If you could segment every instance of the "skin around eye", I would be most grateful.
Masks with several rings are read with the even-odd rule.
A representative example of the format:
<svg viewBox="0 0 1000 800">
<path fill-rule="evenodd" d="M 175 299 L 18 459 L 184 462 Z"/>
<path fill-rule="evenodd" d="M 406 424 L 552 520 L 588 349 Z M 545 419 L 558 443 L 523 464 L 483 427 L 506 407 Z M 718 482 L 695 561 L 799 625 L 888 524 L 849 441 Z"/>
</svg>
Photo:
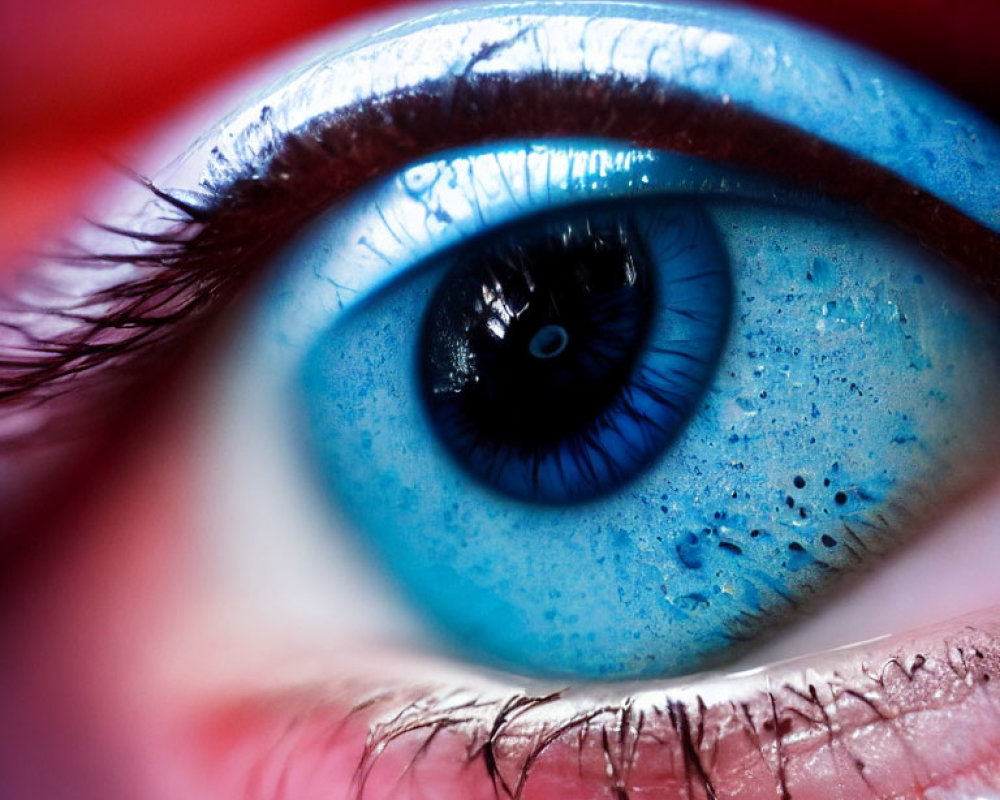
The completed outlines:
<svg viewBox="0 0 1000 800">
<path fill-rule="evenodd" d="M 241 776 L 256 770 L 252 785 L 262 798 L 279 795 L 281 785 L 298 797 L 328 796 L 332 782 L 354 766 L 360 754 L 345 746 L 343 764 L 329 758 L 332 722 L 340 720 L 344 697 L 360 666 L 348 676 L 328 662 L 307 678 L 310 669 L 274 670 L 291 653 L 268 662 L 251 646 L 238 655 L 219 643 L 235 635 L 231 620 L 203 638 L 176 630 L 177 609 L 197 598 L 197 546 L 188 547 L 186 509 L 192 496 L 183 403 L 173 394 L 179 410 L 172 416 L 166 400 L 159 421 L 172 417 L 174 426 L 160 427 L 138 450 L 149 449 L 100 469 L 115 500 L 94 496 L 91 509 L 61 522 L 79 544 L 57 556 L 48 552 L 14 582 L 5 594 L 4 652 L 18 655 L 5 663 L 3 775 L 27 797 L 142 797 L 253 796 Z M 897 708 L 900 720 L 935 719 L 917 735 L 915 726 L 895 726 L 897 749 L 886 743 L 885 728 L 856 716 L 857 729 L 873 732 L 856 784 L 837 782 L 833 764 L 850 765 L 849 748 L 789 751 L 789 742 L 817 741 L 801 733 L 826 731 L 804 681 L 797 702 L 790 691 L 771 692 L 770 700 L 802 704 L 786 718 L 814 721 L 809 728 L 788 727 L 785 716 L 774 717 L 768 732 L 765 692 L 752 707 L 769 754 L 784 752 L 792 797 L 807 797 L 801 775 L 818 763 L 830 765 L 828 784 L 850 798 L 872 795 L 871 764 L 894 763 L 887 755 L 918 743 L 908 754 L 924 768 L 906 774 L 918 786 L 959 766 L 946 760 L 940 738 L 962 743 L 971 724 L 983 743 L 991 743 L 989 710 L 953 712 L 950 703 L 939 704 L 934 715 Z M 985 685 L 990 668 L 975 665 L 977 648 L 988 649 L 989 637 L 948 640 L 939 635 L 921 641 L 871 646 L 859 660 L 889 667 L 870 682 L 849 686 L 861 695 L 910 684 L 916 674 L 927 697 L 960 698 L 967 687 Z M 484 746 L 477 754 L 500 752 L 500 778 L 487 784 L 487 769 L 476 785 L 492 798 L 498 785 L 518 786 L 518 767 L 504 755 L 525 729 L 505 728 L 497 750 Z M 926 57 L 942 63 L 966 63 L 971 84 L 994 72 L 975 59 L 967 40 L 955 38 L 954 59 L 941 57 L 938 46 L 921 48 Z M 928 797 L 983 796 L 991 776 L 982 768 L 974 775 L 925 792 Z M 440 723 L 461 719 L 463 699 L 454 692 L 455 684 L 471 685 L 466 675 L 443 674 L 439 697 L 451 694 L 453 703 L 433 703 Z M 425 767 L 465 764 L 466 740 L 443 734 L 442 749 L 423 761 Z M 587 785 L 545 769 L 534 772 L 538 796 L 553 797 L 553 784 L 582 797 Z M 720 795 L 748 796 L 747 783 L 754 779 L 773 796 L 782 796 L 771 771 L 734 777 Z M 926 30 L 931 41 L 950 29 L 936 20 L 905 13 L 900 20 Z M 586 781 L 605 775 L 608 762 L 598 737 Z M 206 721 L 195 737 L 190 726 L 176 726 L 167 706 Z M 487 719 L 492 722 L 517 712 L 504 693 Z M 626 704 L 612 697 L 608 702 L 618 730 L 634 730 L 621 722 Z M 654 785 L 680 796 L 692 785 L 659 777 Z M 739 730 L 736 717 L 706 721 L 708 731 Z M 387 757 L 369 785 L 392 781 L 393 760 Z M 294 748 L 284 749 L 290 719 L 304 720 Z M 449 785 L 467 799 L 475 791 L 446 769 Z M 630 740 L 627 734 L 609 762 L 616 776 Z M 291 765 L 286 756 L 310 749 L 316 759 L 309 768 L 306 757 Z M 379 729 L 398 743 L 409 717 L 402 716 L 399 730 Z M 349 701 L 355 707 L 376 694 L 358 690 Z M 961 752 L 983 762 L 990 752 L 971 749 Z M 441 777 L 433 769 L 419 777 L 427 786 Z M 416 708 L 430 704 L 412 695 L 405 701 Z M 880 9 L 864 9 L 858 20 L 868 20 Z M 187 661 L 187 668 L 173 671 L 163 665 Z M 994 30 L 990 25 L 970 25 L 973 33 Z M 358 714 L 361 732 L 374 718 Z M 652 704 L 647 714 L 665 712 L 662 704 Z M 410 789 L 396 787 L 396 796 L 406 797 Z M 987 632 L 982 619 L 968 624 Z M 191 781 L 183 772 L 189 769 L 201 777 Z M 658 763 L 653 750 L 643 763 Z M 945 21 L 963 18 L 955 11 Z M 982 32 L 972 42 L 990 39 Z M 408 762 L 404 753 L 394 766 Z"/>
</svg>

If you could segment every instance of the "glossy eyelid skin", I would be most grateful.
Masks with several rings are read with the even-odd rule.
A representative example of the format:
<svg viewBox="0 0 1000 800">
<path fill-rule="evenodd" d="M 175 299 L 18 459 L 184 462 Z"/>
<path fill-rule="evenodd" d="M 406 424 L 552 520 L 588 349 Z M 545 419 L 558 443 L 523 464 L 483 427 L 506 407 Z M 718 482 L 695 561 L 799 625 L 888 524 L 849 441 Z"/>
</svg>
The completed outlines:
<svg viewBox="0 0 1000 800">
<path fill-rule="evenodd" d="M 718 695 L 708 686 L 664 695 L 661 688 L 638 692 L 627 702 L 610 692 L 605 706 L 593 710 L 593 698 L 545 699 L 539 694 L 519 706 L 478 687 L 466 695 L 436 688 L 397 715 L 392 703 L 408 700 L 405 686 L 370 705 L 380 713 L 382 742 L 403 744 L 367 753 L 380 758 L 378 767 L 364 772 L 372 796 L 406 795 L 393 772 L 416 756 L 414 748 L 429 740 L 419 735 L 421 726 L 443 731 L 424 752 L 425 773 L 412 769 L 414 780 L 434 781 L 450 768 L 472 761 L 473 767 L 448 776 L 450 789 L 459 797 L 492 796 L 521 789 L 525 797 L 557 796 L 546 781 L 561 782 L 567 797 L 582 797 L 618 788 L 658 787 L 663 796 L 723 796 L 751 797 L 754 786 L 771 798 L 792 787 L 791 796 L 818 796 L 820 779 L 835 774 L 840 796 L 857 797 L 898 780 L 923 787 L 952 780 L 948 770 L 967 767 L 929 753 L 916 725 L 897 732 L 900 752 L 892 751 L 895 758 L 923 759 L 919 775 L 871 774 L 871 765 L 888 751 L 886 743 L 864 744 L 861 736 L 853 737 L 858 750 L 865 751 L 869 774 L 847 746 L 820 744 L 821 734 L 833 731 L 829 707 L 853 703 L 856 727 L 880 738 L 878 720 L 916 718 L 918 711 L 892 704 L 891 692 L 911 686 L 908 698 L 969 696 L 988 702 L 984 687 L 993 667 L 988 650 L 996 650 L 989 621 L 975 620 L 976 631 L 949 634 L 947 647 L 932 636 L 914 657 L 891 661 L 896 643 L 872 645 L 861 661 L 880 664 L 879 669 L 861 669 L 854 679 L 826 680 L 834 699 L 811 687 L 808 670 L 777 688 L 762 690 L 778 678 L 751 678 L 750 687 Z M 334 734 L 330 724 L 343 718 L 342 688 L 322 686 L 327 705 L 294 692 L 254 704 L 234 702 L 198 729 L 235 752 L 242 741 L 266 748 L 276 761 L 260 766 L 254 786 L 262 797 L 277 795 L 279 786 L 295 797 L 325 796 L 357 778 L 351 770 L 358 755 L 358 740 L 341 740 L 338 736 L 363 733 L 372 715 L 361 710 Z M 670 743 L 637 760 L 635 754 L 652 742 L 639 734 L 656 717 L 671 734 Z M 725 762 L 712 748 L 734 742 L 730 764 L 758 753 L 757 771 L 726 775 Z M 538 746 L 532 777 L 523 787 L 518 781 L 526 750 L 517 747 L 522 735 Z M 231 783 L 219 771 L 205 780 L 222 795 L 247 796 L 240 778 Z M 408 742 L 405 727 L 410 710 L 424 714 Z M 573 720 L 565 737 L 541 735 L 558 728 L 552 719 Z M 700 711 L 699 699 L 705 702 L 709 742 L 691 709 Z M 660 764 L 668 774 L 647 774 L 628 766 Z M 819 761 L 831 771 L 808 778 L 806 773 Z M 937 706 L 943 727 L 954 723 L 945 707 Z M 984 710 L 983 741 L 990 741 L 989 713 Z M 731 698 L 745 694 L 749 699 L 743 709 Z M 956 796 L 937 787 L 926 796 Z M 531 714 L 553 712 L 538 722 Z M 573 742 L 585 742 L 581 757 Z M 574 770 L 564 768 L 570 755 Z M 856 668 L 857 654 L 847 659 Z"/>
<path fill-rule="evenodd" d="M 563 6 L 560 15 L 545 14 L 546 5 L 519 4 L 515 15 L 502 6 L 492 13 L 477 9 L 455 11 L 391 29 L 365 43 L 306 68 L 275 91 L 232 116 L 203 146 L 191 149 L 176 173 L 160 176 L 159 184 L 182 193 L 207 190 L 209 201 L 235 179 L 266 172 L 280 137 L 369 98 L 398 93 L 455 75 L 503 75 L 534 72 L 612 75 L 628 80 L 654 80 L 676 92 L 692 91 L 707 101 L 746 108 L 778 122 L 797 127 L 879 165 L 956 206 L 985 226 L 1000 228 L 1000 212 L 995 201 L 999 180 L 983 168 L 1000 156 L 1000 145 L 988 122 L 971 109 L 936 92 L 909 73 L 852 48 L 806 32 L 768 25 L 748 12 L 731 11 L 723 30 L 709 9 L 678 8 L 667 22 L 655 7 L 632 4 L 604 7 L 599 3 Z M 804 98 L 803 85 L 813 90 Z"/>
</svg>

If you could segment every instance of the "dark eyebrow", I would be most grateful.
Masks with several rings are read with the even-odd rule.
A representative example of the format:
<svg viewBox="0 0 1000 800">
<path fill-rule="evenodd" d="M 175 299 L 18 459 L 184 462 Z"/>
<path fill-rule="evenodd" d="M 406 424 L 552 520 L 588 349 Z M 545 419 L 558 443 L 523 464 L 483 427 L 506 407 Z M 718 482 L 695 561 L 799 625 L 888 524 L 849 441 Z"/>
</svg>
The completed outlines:
<svg viewBox="0 0 1000 800">
<path fill-rule="evenodd" d="M 27 290 L 0 305 L 0 415 L 3 452 L 16 458 L 39 447 L 77 439 L 111 417 L 152 368 L 173 360 L 197 330 L 204 328 L 305 221 L 370 180 L 436 151 L 512 138 L 594 135 L 702 157 L 786 179 L 808 191 L 856 202 L 941 255 L 993 297 L 1000 295 L 1000 236 L 939 198 L 832 144 L 733 103 L 712 102 L 692 92 L 663 86 L 659 81 L 547 72 L 505 75 L 480 75 L 467 72 L 387 93 L 316 118 L 269 145 L 267 165 L 215 163 L 215 172 L 237 176 L 200 198 L 180 195 L 144 181 L 161 224 L 157 233 L 99 225 L 105 233 L 127 245 L 116 251 L 67 254 L 54 275 L 28 276 Z M 134 276 L 89 293 L 79 293 L 79 276 L 122 265 L 134 267 Z"/>
</svg>

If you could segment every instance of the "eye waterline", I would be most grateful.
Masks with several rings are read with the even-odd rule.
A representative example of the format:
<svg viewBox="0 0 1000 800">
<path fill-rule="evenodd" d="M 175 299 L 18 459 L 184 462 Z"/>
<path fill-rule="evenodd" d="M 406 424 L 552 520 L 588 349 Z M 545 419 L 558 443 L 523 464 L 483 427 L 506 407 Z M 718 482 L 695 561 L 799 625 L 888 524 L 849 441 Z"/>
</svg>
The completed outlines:
<svg viewBox="0 0 1000 800">
<path fill-rule="evenodd" d="M 352 196 L 349 207 L 371 207 L 370 218 L 349 213 L 340 204 L 318 216 L 304 232 L 315 229 L 332 249 L 345 241 L 356 245 L 350 256 L 318 258 L 293 245 L 280 253 L 268 293 L 294 298 L 296 313 L 264 312 L 271 339 L 286 360 L 308 345 L 339 316 L 392 284 L 430 258 L 439 256 L 482 228 L 496 230 L 554 207 L 570 209 L 599 202 L 653 202 L 669 198 L 756 202 L 840 219 L 854 212 L 854 207 L 811 196 L 785 184 L 681 154 L 633 148 L 602 139 L 538 139 L 506 141 L 437 155 L 386 179 L 372 182 Z M 307 292 L 296 287 L 312 277 L 320 282 Z"/>
</svg>

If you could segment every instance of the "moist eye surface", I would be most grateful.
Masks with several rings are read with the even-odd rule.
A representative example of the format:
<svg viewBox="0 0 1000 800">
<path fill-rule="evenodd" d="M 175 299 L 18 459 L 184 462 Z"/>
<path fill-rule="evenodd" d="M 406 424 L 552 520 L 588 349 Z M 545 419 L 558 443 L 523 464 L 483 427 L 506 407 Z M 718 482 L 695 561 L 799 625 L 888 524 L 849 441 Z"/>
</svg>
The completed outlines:
<svg viewBox="0 0 1000 800">
<path fill-rule="evenodd" d="M 780 187 L 725 197 L 671 191 L 679 168 L 690 178 L 691 160 L 580 141 L 454 153 L 404 172 L 358 203 L 400 242 L 429 241 L 427 255 L 333 320 L 310 343 L 297 371 L 306 423 L 303 442 L 328 493 L 412 601 L 457 649 L 474 660 L 539 675 L 607 678 L 675 675 L 726 661 L 898 545 L 973 482 L 995 444 L 998 334 L 995 313 L 948 280 L 946 264 L 860 211 L 811 198 L 779 203 Z M 583 336 L 575 321 L 586 300 L 568 317 L 528 313 L 533 286 L 579 298 L 582 274 L 599 261 L 615 300 L 615 355 L 594 374 L 594 390 L 555 391 L 562 359 Z M 338 224 L 318 226 L 293 257 L 313 276 L 351 256 L 343 236 Z M 677 388 L 660 359 L 680 359 L 685 399 L 662 404 L 665 393 L 631 391 L 647 369 Z M 558 470 L 572 451 L 607 469 Z M 462 403 L 476 378 L 497 388 Z M 495 345 L 508 335 L 520 345 L 509 354 Z M 549 408 L 532 402 L 548 380 Z M 413 175 L 437 175 L 414 194 Z M 475 186 L 504 186 L 484 200 Z M 493 374 L 490 358 L 510 364 Z M 674 417 L 655 418 L 668 405 Z"/>
</svg>

